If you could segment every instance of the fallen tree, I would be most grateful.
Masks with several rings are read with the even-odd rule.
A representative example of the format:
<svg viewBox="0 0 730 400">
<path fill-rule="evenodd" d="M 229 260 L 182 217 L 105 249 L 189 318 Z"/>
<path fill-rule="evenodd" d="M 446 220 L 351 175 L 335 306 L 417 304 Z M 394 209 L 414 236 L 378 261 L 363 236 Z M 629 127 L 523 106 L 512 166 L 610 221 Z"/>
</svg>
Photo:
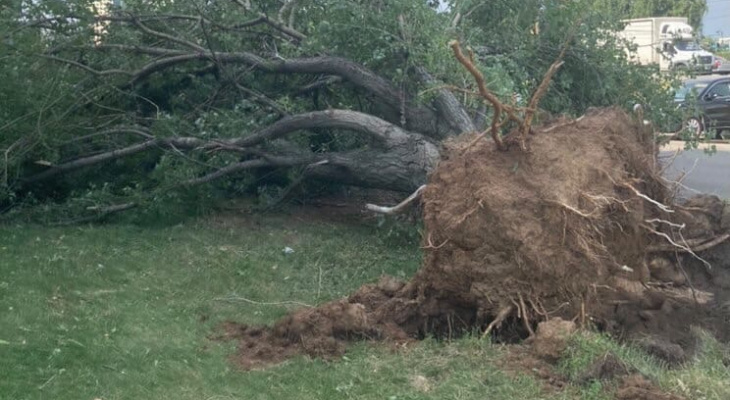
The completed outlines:
<svg viewBox="0 0 730 400">
<path fill-rule="evenodd" d="M 47 72 L 58 91 L 38 90 L 37 110 L 17 116 L 0 146 L 4 148 L 1 204 L 9 208 L 27 198 L 60 201 L 81 195 L 93 198 L 95 208 L 128 210 L 114 205 L 136 203 L 136 211 L 167 193 L 188 191 L 200 185 L 210 192 L 246 181 L 250 193 L 272 182 L 256 177 L 286 170 L 288 177 L 275 185 L 316 181 L 329 185 L 351 185 L 409 193 L 423 185 L 440 158 L 442 141 L 461 133 L 486 131 L 500 147 L 513 125 L 522 125 L 528 131 L 514 137 L 522 147 L 540 105 L 578 113 L 593 103 L 585 102 L 565 109 L 565 101 L 540 103 L 561 65 L 550 63 L 559 58 L 575 83 L 575 71 L 595 57 L 610 59 L 627 72 L 619 47 L 591 47 L 586 38 L 596 34 L 590 24 L 574 24 L 571 35 L 557 29 L 544 29 L 540 35 L 528 34 L 535 18 L 585 12 L 581 9 L 539 11 L 539 6 L 494 5 L 495 16 L 478 7 L 472 12 L 438 13 L 426 4 L 399 1 L 383 5 L 353 1 L 354 13 L 335 2 L 212 3 L 204 7 L 189 1 L 155 7 L 128 1 L 122 9 L 98 9 L 80 0 L 61 10 L 42 5 L 20 9 L 9 38 L 28 41 L 28 51 L 18 47 L 12 57 Z M 534 54 L 538 67 L 526 72 L 511 72 L 508 47 L 461 54 L 472 70 L 461 70 L 447 52 L 446 38 L 477 35 L 486 42 L 493 41 L 479 27 L 512 14 L 516 41 Z M 623 96 L 626 92 L 608 82 L 596 100 L 606 102 L 608 92 Z M 354 29 L 364 36 L 353 46 L 345 34 Z M 584 90 L 582 84 L 560 84 L 561 90 Z M 534 91 L 540 94 L 526 103 L 516 97 Z M 463 85 L 474 71 L 482 75 L 481 80 Z M 42 75 L 23 83 L 33 89 Z M 566 54 L 566 42 L 572 42 L 571 51 Z"/>
<path fill-rule="evenodd" d="M 368 207 L 379 212 L 398 212 L 417 196 L 422 196 L 424 220 L 424 265 L 408 283 L 384 276 L 378 283 L 364 286 L 350 296 L 318 307 L 297 310 L 270 327 L 238 326 L 229 336 L 240 341 L 238 361 L 243 368 L 258 368 L 299 353 L 317 357 L 342 355 L 349 340 L 368 339 L 406 341 L 431 336 L 450 338 L 477 330 L 506 342 L 534 337 L 538 323 L 555 318 L 568 320 L 630 340 L 641 340 L 650 352 L 670 362 L 684 362 L 693 349 L 692 325 L 706 329 L 724 341 L 730 340 L 726 299 L 730 293 L 730 269 L 725 261 L 716 269 L 698 254 L 723 244 L 728 238 L 728 213 L 721 199 L 710 196 L 694 199 L 683 205 L 670 203 L 672 193 L 658 174 L 654 133 L 642 122 L 617 109 L 597 109 L 576 120 L 558 119 L 532 129 L 527 110 L 504 106 L 483 85 L 483 77 L 453 41 L 454 54 L 477 80 L 482 96 L 519 123 L 508 136 L 487 141 L 484 134 L 466 133 L 446 142 L 442 159 L 425 186 L 394 208 Z M 559 58 L 546 76 L 546 82 L 562 62 Z M 542 91 L 537 89 L 529 104 L 537 104 Z M 729 243 L 718 250 L 721 258 L 730 248 Z M 503 121 L 495 120 L 491 126 L 496 130 Z"/>
</svg>

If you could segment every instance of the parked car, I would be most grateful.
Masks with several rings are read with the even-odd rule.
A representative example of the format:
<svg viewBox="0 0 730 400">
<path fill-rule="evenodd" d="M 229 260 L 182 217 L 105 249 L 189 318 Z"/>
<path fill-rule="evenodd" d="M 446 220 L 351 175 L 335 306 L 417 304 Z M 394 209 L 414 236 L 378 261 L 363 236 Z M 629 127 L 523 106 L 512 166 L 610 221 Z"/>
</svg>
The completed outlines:
<svg viewBox="0 0 730 400">
<path fill-rule="evenodd" d="M 674 100 L 678 107 L 688 109 L 689 116 L 684 122 L 682 128 L 698 138 L 704 137 L 707 132 L 714 132 L 716 139 L 721 139 L 723 134 L 730 135 L 730 77 L 710 76 L 687 80 L 676 92 Z"/>
<path fill-rule="evenodd" d="M 713 65 L 713 70 L 711 71 L 715 74 L 725 75 L 730 74 L 730 61 L 724 59 L 717 56 Z"/>
</svg>

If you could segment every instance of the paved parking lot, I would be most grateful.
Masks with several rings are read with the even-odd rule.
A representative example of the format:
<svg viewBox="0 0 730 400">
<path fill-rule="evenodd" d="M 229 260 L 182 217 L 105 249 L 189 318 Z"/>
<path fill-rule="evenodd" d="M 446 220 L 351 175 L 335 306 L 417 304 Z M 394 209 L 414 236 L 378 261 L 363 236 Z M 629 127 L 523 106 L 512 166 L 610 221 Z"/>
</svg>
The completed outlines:
<svg viewBox="0 0 730 400">
<path fill-rule="evenodd" d="M 694 191 L 713 194 L 725 199 L 730 199 L 730 144 L 724 143 L 702 144 L 699 149 L 683 150 L 685 143 L 680 141 L 673 141 L 661 149 L 660 156 L 660 162 L 667 163 L 673 158 L 672 164 L 665 170 L 665 178 L 670 179 L 676 179 L 686 173 L 683 183 L 686 187 L 681 193 L 681 197 L 691 196 Z M 712 145 L 718 150 L 713 154 L 708 154 L 706 150 Z M 677 157 L 673 155 L 678 151 Z"/>
</svg>

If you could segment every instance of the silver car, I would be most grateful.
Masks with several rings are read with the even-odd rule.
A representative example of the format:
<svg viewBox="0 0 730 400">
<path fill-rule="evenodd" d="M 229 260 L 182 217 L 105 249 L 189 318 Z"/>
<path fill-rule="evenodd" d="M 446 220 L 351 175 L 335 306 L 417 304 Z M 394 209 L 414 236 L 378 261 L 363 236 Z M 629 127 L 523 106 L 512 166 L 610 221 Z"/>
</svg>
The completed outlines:
<svg viewBox="0 0 730 400">
<path fill-rule="evenodd" d="M 713 65 L 713 69 L 712 70 L 713 74 L 718 74 L 723 75 L 730 74 L 730 61 L 724 59 L 719 57 L 716 57 Z"/>
</svg>

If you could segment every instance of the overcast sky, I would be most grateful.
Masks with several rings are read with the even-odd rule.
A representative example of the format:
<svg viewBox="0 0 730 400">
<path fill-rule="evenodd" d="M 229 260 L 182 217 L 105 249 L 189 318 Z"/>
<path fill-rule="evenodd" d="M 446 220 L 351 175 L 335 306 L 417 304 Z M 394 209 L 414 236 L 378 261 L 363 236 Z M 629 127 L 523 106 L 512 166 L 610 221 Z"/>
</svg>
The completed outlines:
<svg viewBox="0 0 730 400">
<path fill-rule="evenodd" d="M 722 35 L 725 37 L 730 37 L 730 0 L 707 0 L 708 7 L 708 11 L 703 20 L 703 33 L 706 35 L 717 35 L 718 31 L 722 31 Z"/>
</svg>

